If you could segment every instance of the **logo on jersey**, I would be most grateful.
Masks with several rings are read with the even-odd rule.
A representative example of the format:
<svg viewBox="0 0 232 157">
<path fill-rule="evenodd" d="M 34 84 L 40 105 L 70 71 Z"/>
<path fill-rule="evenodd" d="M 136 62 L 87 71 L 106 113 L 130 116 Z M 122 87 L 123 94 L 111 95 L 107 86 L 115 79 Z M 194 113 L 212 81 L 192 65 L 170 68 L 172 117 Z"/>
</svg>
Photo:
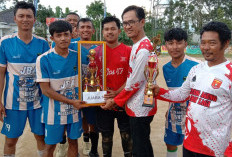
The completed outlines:
<svg viewBox="0 0 232 157">
<path fill-rule="evenodd" d="M 184 78 L 183 76 L 183 81 L 186 81 L 186 77 L 187 79 L 186 75 Z"/>
<path fill-rule="evenodd" d="M 73 69 L 75 71 L 77 71 L 77 66 L 74 66 Z"/>
<path fill-rule="evenodd" d="M 126 57 L 121 57 L 120 62 L 125 62 L 126 61 Z"/>
<path fill-rule="evenodd" d="M 222 81 L 216 78 L 215 78 L 212 83 L 212 85 L 211 83 L 212 88 L 217 89 L 219 89 L 222 83 Z"/>
<path fill-rule="evenodd" d="M 196 75 L 192 78 L 192 82 L 196 82 Z"/>
<path fill-rule="evenodd" d="M 39 56 L 43 53 L 37 53 L 37 56 Z"/>
</svg>

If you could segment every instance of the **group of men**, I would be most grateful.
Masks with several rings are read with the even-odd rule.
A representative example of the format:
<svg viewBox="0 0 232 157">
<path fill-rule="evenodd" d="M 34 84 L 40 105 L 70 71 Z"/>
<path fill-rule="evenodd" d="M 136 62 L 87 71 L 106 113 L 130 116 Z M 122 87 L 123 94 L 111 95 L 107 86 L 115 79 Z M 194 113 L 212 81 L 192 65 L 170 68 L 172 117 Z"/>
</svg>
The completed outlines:
<svg viewBox="0 0 232 157">
<path fill-rule="evenodd" d="M 106 45 L 106 68 L 108 72 L 106 81 L 107 87 L 107 92 L 105 96 L 106 104 L 100 107 L 87 107 L 84 102 L 78 99 L 78 54 L 77 47 L 78 41 L 90 41 L 95 31 L 92 21 L 88 18 L 81 18 L 75 13 L 68 14 L 65 21 L 60 20 L 52 23 L 48 28 L 53 42 L 51 50 L 46 40 L 32 34 L 32 30 L 35 19 L 35 9 L 32 3 L 18 2 L 14 10 L 14 19 L 18 27 L 18 33 L 4 37 L 0 40 L 0 119 L 3 123 L 2 134 L 6 135 L 4 149 L 4 157 L 15 157 L 16 143 L 23 132 L 27 119 L 36 139 L 39 156 L 48 157 L 53 156 L 56 144 L 60 143 L 58 153 L 63 154 L 63 146 L 68 143 L 67 156 L 72 157 L 79 156 L 77 139 L 83 134 L 83 154 L 93 157 L 98 157 L 98 131 L 102 136 L 102 148 L 104 157 L 112 156 L 114 125 L 115 117 L 118 123 L 125 157 L 153 157 L 153 150 L 150 139 L 150 125 L 157 110 L 157 99 L 165 100 L 170 102 L 169 108 L 166 114 L 166 120 L 164 140 L 167 146 L 167 157 L 177 157 L 177 146 L 183 144 L 183 156 L 192 157 L 223 156 L 229 142 L 231 132 L 232 108 L 232 64 L 224 57 L 224 53 L 230 42 L 231 32 L 225 24 L 220 22 L 211 22 L 204 26 L 201 32 L 201 40 L 200 47 L 206 62 L 199 61 L 185 55 L 184 51 L 187 45 L 187 34 L 182 28 L 174 28 L 165 32 L 164 41 L 172 60 L 163 66 L 164 78 L 170 90 L 166 90 L 153 85 L 155 99 L 153 107 L 144 106 L 144 93 L 147 89 L 144 70 L 153 47 L 144 30 L 145 20 L 145 14 L 144 9 L 133 5 L 125 8 L 122 14 L 122 23 L 124 31 L 133 42 L 133 46 L 129 47 L 118 41 L 120 31 L 120 20 L 113 16 L 104 18 L 102 22 L 102 32 Z M 87 56 L 90 49 L 94 49 L 98 46 L 81 46 L 83 54 L 81 60 L 86 66 L 90 63 Z M 119 74 L 110 72 L 119 69 L 123 71 Z M 228 152 L 224 155 L 231 156 L 230 151 L 228 146 Z M 5 85 L 4 104 L 2 98 Z"/>
</svg>

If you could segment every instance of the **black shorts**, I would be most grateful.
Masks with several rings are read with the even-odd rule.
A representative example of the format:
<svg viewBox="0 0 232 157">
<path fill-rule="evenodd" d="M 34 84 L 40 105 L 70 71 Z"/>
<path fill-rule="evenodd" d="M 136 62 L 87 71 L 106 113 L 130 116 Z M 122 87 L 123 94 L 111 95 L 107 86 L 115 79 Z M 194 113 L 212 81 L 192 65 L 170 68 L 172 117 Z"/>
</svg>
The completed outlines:
<svg viewBox="0 0 232 157">
<path fill-rule="evenodd" d="M 191 151 L 187 149 L 183 146 L 183 157 L 212 157 L 212 156 L 201 154 L 194 152 Z"/>
<path fill-rule="evenodd" d="M 114 121 L 115 117 L 117 119 L 118 127 L 120 131 L 130 131 L 129 118 L 129 117 L 123 109 L 123 111 L 105 110 L 104 110 L 99 107 L 96 110 L 96 117 L 97 115 L 96 121 L 96 125 L 100 133 L 101 132 L 114 132 Z"/>
</svg>

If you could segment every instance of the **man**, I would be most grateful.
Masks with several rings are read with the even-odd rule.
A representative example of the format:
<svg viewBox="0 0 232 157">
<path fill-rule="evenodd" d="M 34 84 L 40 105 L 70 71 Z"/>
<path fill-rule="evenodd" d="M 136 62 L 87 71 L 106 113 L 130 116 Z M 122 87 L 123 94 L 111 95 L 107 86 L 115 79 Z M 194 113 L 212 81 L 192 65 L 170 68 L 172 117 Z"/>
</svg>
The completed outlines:
<svg viewBox="0 0 232 157">
<path fill-rule="evenodd" d="M 71 13 L 68 13 L 65 19 L 65 21 L 69 22 L 71 24 L 72 28 L 72 37 L 71 42 L 69 46 L 70 49 L 77 51 L 77 43 L 80 39 L 80 38 L 77 31 L 77 24 L 80 19 L 80 17 L 77 13 L 73 12 L 69 12 Z M 57 150 L 56 157 L 65 157 L 67 153 L 68 145 L 66 138 L 66 134 L 64 134 L 63 141 L 58 144 L 58 148 Z M 54 49 L 55 45 L 55 42 L 52 42 L 52 46 Z"/>
<path fill-rule="evenodd" d="M 68 22 L 72 25 L 72 36 L 71 43 L 69 47 L 70 49 L 75 50 L 77 51 L 77 47 L 76 44 L 78 40 L 79 42 L 80 38 L 77 31 L 77 24 L 80 19 L 79 15 L 78 14 L 74 12 L 69 12 L 71 13 L 68 13 L 65 19 Z M 52 45 L 53 49 L 55 47 L 55 43 L 53 42 L 52 41 Z"/>
<path fill-rule="evenodd" d="M 183 154 L 184 157 L 193 157 L 223 156 L 226 148 L 229 144 L 231 134 L 232 114 L 231 109 L 232 111 L 232 63 L 227 60 L 224 55 L 225 51 L 228 47 L 231 39 L 231 31 L 226 24 L 219 22 L 210 22 L 204 26 L 200 34 L 201 38 L 200 48 L 206 61 L 193 67 L 190 71 L 185 81 L 181 87 L 175 90 L 169 91 L 163 89 L 153 84 L 154 92 L 159 94 L 159 98 L 170 101 L 183 101 L 189 98 L 189 104 L 186 117 L 186 132 L 184 141 Z"/>
<path fill-rule="evenodd" d="M 174 28 L 165 32 L 164 38 L 166 47 L 169 54 L 172 58 L 170 62 L 169 62 L 163 66 L 163 74 L 167 85 L 170 90 L 180 87 L 185 80 L 191 68 L 197 64 L 196 60 L 190 57 L 186 56 L 184 51 L 187 45 L 187 33 L 183 29 L 179 28 Z M 177 146 L 182 144 L 184 139 L 186 110 L 188 105 L 188 101 L 183 103 L 170 103 L 169 106 L 166 117 L 164 142 L 165 141 L 167 148 L 167 157 L 177 157 L 177 151 L 178 147 Z"/>
<path fill-rule="evenodd" d="M 43 94 L 41 103 L 43 107 L 43 113 L 42 120 L 45 125 L 45 133 L 46 131 L 45 140 L 46 145 L 45 148 L 44 157 L 48 157 L 52 156 L 56 146 L 56 144 L 62 141 L 65 130 L 67 130 L 68 142 L 69 143 L 68 154 L 69 157 L 76 157 L 78 154 L 78 146 L 77 139 L 81 136 L 82 132 L 82 122 L 81 113 L 78 109 L 83 107 L 81 100 L 76 100 L 78 97 L 78 93 L 77 80 L 78 76 L 77 67 L 77 52 L 68 49 L 71 40 L 72 26 L 67 22 L 61 20 L 52 23 L 49 27 L 49 31 L 51 35 L 51 40 L 53 40 L 56 44 L 55 48 L 50 50 L 37 58 L 36 64 L 37 76 L 37 82 L 39 82 Z"/>
<path fill-rule="evenodd" d="M 102 24 L 102 30 L 103 36 L 106 42 L 106 71 L 107 69 L 106 84 L 108 89 L 107 92 L 108 92 L 105 96 L 106 99 L 114 98 L 125 86 L 125 83 L 127 78 L 131 48 L 123 44 L 118 42 L 118 37 L 121 32 L 120 27 L 120 20 L 114 16 L 110 16 L 103 19 Z M 125 157 L 132 157 L 132 144 L 130 131 L 129 118 L 124 109 L 120 107 L 116 110 L 109 110 L 105 111 L 99 107 L 97 109 L 97 126 L 102 135 L 102 141 L 103 157 L 111 157 L 112 155 L 113 138 L 114 130 L 114 119 L 117 118 L 118 125 L 120 132 L 124 154 Z M 102 59 L 102 53 L 95 56 L 97 61 Z M 102 65 L 98 63 L 99 72 L 102 68 Z M 97 46 L 96 50 L 99 48 Z"/>
<path fill-rule="evenodd" d="M 84 131 L 83 136 L 84 140 L 83 145 L 83 153 L 84 155 L 88 155 L 91 157 L 99 157 L 97 149 L 98 147 L 98 141 L 99 135 L 96 129 L 96 111 L 95 107 L 88 107 L 90 108 L 86 108 L 82 109 L 83 113 L 83 129 Z M 89 18 L 81 18 L 78 23 L 77 27 L 78 29 L 78 33 L 80 36 L 80 41 L 91 41 L 92 36 L 95 32 L 94 26 L 92 22 Z M 96 47 L 96 45 L 85 44 L 87 45 L 82 45 L 81 50 L 82 56 L 81 56 L 83 71 L 86 71 L 87 66 L 89 62 L 89 58 L 88 57 L 90 48 L 91 49 L 97 48 Z M 89 139 L 90 137 L 91 143 L 90 145 Z M 90 150 L 90 146 L 91 144 L 91 148 Z"/>
<path fill-rule="evenodd" d="M 154 106 L 155 107 L 147 107 L 143 106 L 144 98 L 144 92 L 146 80 L 144 74 L 144 69 L 149 57 L 150 53 L 149 53 L 153 48 L 149 40 L 145 35 L 144 29 L 145 19 L 145 14 L 143 8 L 135 6 L 130 6 L 123 10 L 122 17 L 124 30 L 128 37 L 132 40 L 134 44 L 132 48 L 129 64 L 130 66 L 125 88 L 114 98 L 106 101 L 106 105 L 101 107 L 104 109 L 110 109 L 115 106 L 115 103 L 121 107 L 125 106 L 126 113 L 129 115 L 132 139 L 133 143 L 133 157 L 153 157 L 153 151 L 150 139 L 150 124 L 152 121 L 157 109 L 156 100 Z"/>
<path fill-rule="evenodd" d="M 68 13 L 65 20 L 71 24 L 72 26 L 73 31 L 72 34 L 73 34 L 72 37 L 71 42 L 78 41 L 80 40 L 80 38 L 77 32 L 77 24 L 80 19 L 79 15 L 78 14 L 74 12 L 69 12 L 71 13 Z"/>
<path fill-rule="evenodd" d="M 41 92 L 38 85 L 35 81 L 35 70 L 36 60 L 37 56 L 49 50 L 49 45 L 45 40 L 38 36 L 32 35 L 32 29 L 35 22 L 35 8 L 32 3 L 27 3 L 22 1 L 17 3 L 14 9 L 14 20 L 18 27 L 18 33 L 14 34 L 10 36 L 3 37 L 0 42 L 0 120 L 3 121 L 3 127 L 1 133 L 6 135 L 4 149 L 4 156 L 12 157 L 15 156 L 16 142 L 17 144 L 18 138 L 22 135 L 27 119 L 28 119 L 30 124 L 31 130 L 34 134 L 37 141 L 38 154 L 42 156 L 44 148 L 44 125 L 40 121 L 41 114 L 41 110 L 40 100 Z M 6 79 L 5 89 L 4 96 L 4 107 L 2 103 L 2 98 L 4 83 L 5 77 Z"/>
</svg>

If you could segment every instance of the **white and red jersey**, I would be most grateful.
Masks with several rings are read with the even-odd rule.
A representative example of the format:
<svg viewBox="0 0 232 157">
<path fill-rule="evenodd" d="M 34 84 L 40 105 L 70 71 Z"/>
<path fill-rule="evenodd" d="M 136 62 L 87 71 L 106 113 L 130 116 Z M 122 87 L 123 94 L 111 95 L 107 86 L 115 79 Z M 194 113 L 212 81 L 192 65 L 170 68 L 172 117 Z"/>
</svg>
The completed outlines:
<svg viewBox="0 0 232 157">
<path fill-rule="evenodd" d="M 146 81 L 144 74 L 144 70 L 146 63 L 147 65 L 148 58 L 150 54 L 149 51 L 153 49 L 152 45 L 147 37 L 145 37 L 133 45 L 130 57 L 128 76 L 125 87 L 114 99 L 114 100 L 118 106 L 123 107 L 126 103 L 125 109 L 128 115 L 134 117 L 141 117 L 154 115 L 156 112 L 157 108 L 156 101 L 155 103 L 155 107 L 151 108 L 152 107 L 145 107 L 141 105 L 143 105 L 144 97 L 144 92 Z"/>
<path fill-rule="evenodd" d="M 108 89 L 116 91 L 117 90 L 126 82 L 129 66 L 129 61 L 130 57 L 131 49 L 130 47 L 125 45 L 122 42 L 121 44 L 114 48 L 110 48 L 110 47 L 106 45 L 106 85 Z M 97 53 L 96 56 L 96 60 L 97 64 L 100 74 L 98 75 L 102 75 L 101 71 L 102 67 L 101 61 L 102 57 L 102 51 L 98 51 L 98 49 L 102 49 L 102 46 L 98 46 L 100 47 L 95 48 L 96 51 L 101 53 Z"/>
<path fill-rule="evenodd" d="M 223 156 L 227 146 L 228 146 L 231 134 L 232 114 L 232 64 L 228 61 L 215 66 L 209 67 L 207 61 L 193 67 L 189 73 L 188 77 L 181 87 L 172 91 L 168 91 L 161 88 L 158 98 L 163 99 L 170 101 L 181 101 L 189 99 L 189 105 L 187 110 L 186 123 L 186 132 L 184 142 L 184 147 L 189 150 L 197 153 L 209 155 L 214 156 Z"/>
</svg>

